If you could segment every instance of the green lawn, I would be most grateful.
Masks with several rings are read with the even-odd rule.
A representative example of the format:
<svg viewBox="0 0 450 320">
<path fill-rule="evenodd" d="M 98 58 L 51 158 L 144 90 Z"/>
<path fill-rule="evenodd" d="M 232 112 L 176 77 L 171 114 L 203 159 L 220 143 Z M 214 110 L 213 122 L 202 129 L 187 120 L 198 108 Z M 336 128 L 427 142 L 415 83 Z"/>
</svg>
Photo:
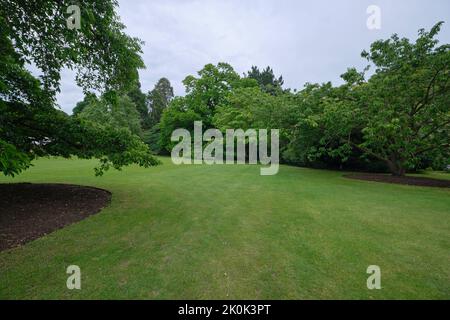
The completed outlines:
<svg viewBox="0 0 450 320">
<path fill-rule="evenodd" d="M 258 166 L 173 166 L 166 157 L 162 166 L 146 169 L 131 167 L 120 172 L 111 170 L 102 177 L 95 177 L 92 170 L 97 162 L 82 160 L 44 159 L 35 162 L 35 167 L 15 179 L 0 177 L 0 182 L 53 182 L 88 185 L 108 189 L 113 193 L 112 204 L 100 213 L 21 247 L 0 253 L 0 298 L 43 298 L 47 299 L 70 298 L 219 299 L 292 299 L 331 298 L 346 299 L 427 298 L 450 299 L 450 190 L 395 185 L 344 179 L 341 173 L 282 166 L 277 176 L 260 176 Z M 66 267 L 72 263 L 81 267 L 83 289 L 70 291 L 66 287 Z M 368 265 L 380 265 L 382 274 L 382 290 L 368 290 L 366 285 Z"/>
</svg>

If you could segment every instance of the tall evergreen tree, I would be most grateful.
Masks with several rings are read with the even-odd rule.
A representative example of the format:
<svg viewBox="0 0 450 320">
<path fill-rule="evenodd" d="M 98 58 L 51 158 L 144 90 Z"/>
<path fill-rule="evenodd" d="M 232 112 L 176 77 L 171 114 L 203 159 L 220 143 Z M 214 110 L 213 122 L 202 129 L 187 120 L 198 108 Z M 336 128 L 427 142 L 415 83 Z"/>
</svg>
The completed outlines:
<svg viewBox="0 0 450 320">
<path fill-rule="evenodd" d="M 150 124 L 153 125 L 159 124 L 163 110 L 166 108 L 174 96 L 174 92 L 169 80 L 166 78 L 161 78 L 157 83 L 154 88 L 154 89 L 150 91 L 147 98 L 148 100 L 149 112 L 149 116 Z"/>
<path fill-rule="evenodd" d="M 282 87 L 284 83 L 283 77 L 281 76 L 277 78 L 274 73 L 272 68 L 268 66 L 267 68 L 260 71 L 257 66 L 252 66 L 251 70 L 246 74 L 246 77 L 257 81 L 263 91 L 270 94 L 275 95 L 283 92 Z"/>
<path fill-rule="evenodd" d="M 149 123 L 149 111 L 147 105 L 146 99 L 147 99 L 146 95 L 141 91 L 141 86 L 140 82 L 138 82 L 135 87 L 130 90 L 127 95 L 131 100 L 134 104 L 140 116 L 140 121 L 142 128 L 146 128 L 148 123 Z"/>
</svg>

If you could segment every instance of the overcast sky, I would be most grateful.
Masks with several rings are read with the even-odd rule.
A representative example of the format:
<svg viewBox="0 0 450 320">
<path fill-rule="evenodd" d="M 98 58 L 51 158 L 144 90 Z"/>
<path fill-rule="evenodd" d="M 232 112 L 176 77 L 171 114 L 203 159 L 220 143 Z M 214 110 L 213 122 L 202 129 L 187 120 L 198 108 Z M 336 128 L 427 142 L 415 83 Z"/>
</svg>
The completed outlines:
<svg viewBox="0 0 450 320">
<path fill-rule="evenodd" d="M 184 89 L 181 82 L 188 74 L 195 74 L 207 63 L 228 62 L 241 74 L 249 70 L 253 64 L 262 68 L 270 64 L 277 75 L 282 74 L 286 87 L 299 89 L 307 82 L 321 82 L 332 81 L 334 85 L 340 83 L 339 75 L 352 66 L 362 69 L 367 63 L 360 56 L 361 51 L 368 48 L 374 40 L 387 38 L 393 33 L 415 39 L 419 28 L 428 29 L 438 21 L 446 21 L 439 37 L 441 43 L 450 43 L 450 0 L 385 0 L 379 1 L 367 0 L 316 0 L 312 1 L 286 0 L 120 0 L 119 13 L 129 35 L 138 37 L 145 42 L 143 58 L 147 68 L 139 72 L 143 92 L 150 91 L 160 77 L 167 77 L 171 82 L 177 95 L 184 95 Z M 64 111 L 70 113 L 76 102 L 83 98 L 81 91 L 74 83 L 74 75 L 65 71 L 62 78 L 62 90 L 58 97 L 58 101 Z M 369 5 L 378 5 L 381 10 L 381 30 L 368 30 L 366 23 L 369 16 L 366 12 Z"/>
</svg>

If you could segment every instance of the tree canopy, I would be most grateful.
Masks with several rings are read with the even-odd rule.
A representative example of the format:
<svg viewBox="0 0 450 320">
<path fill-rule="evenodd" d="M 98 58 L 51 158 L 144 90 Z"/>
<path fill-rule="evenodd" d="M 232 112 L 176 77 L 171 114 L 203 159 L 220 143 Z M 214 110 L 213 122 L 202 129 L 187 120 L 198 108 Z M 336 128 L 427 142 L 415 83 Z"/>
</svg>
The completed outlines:
<svg viewBox="0 0 450 320">
<path fill-rule="evenodd" d="M 169 139 L 173 131 L 178 128 L 193 129 L 194 121 L 201 120 L 206 129 L 213 127 L 213 119 L 218 107 L 227 104 L 228 98 L 231 92 L 237 88 L 254 87 L 258 86 L 257 82 L 253 79 L 241 78 L 228 63 L 218 63 L 217 65 L 209 64 L 199 71 L 197 77 L 191 75 L 186 77 L 183 82 L 186 88 L 186 96 L 174 98 L 168 107 L 164 111 L 160 122 L 161 138 L 161 147 L 169 152 L 173 144 Z"/>
<path fill-rule="evenodd" d="M 117 1 L 112 0 L 99 2 L 81 0 L 77 2 L 81 10 L 81 29 L 68 29 L 66 23 L 66 9 L 72 2 L 43 0 L 35 1 L 18 1 L 0 0 L 0 149 L 0 170 L 7 175 L 15 175 L 28 168 L 35 157 L 52 155 L 68 157 L 74 155 L 83 158 L 98 158 L 102 163 L 95 173 L 100 174 L 111 166 L 118 168 L 133 163 L 148 167 L 158 163 L 144 143 L 127 129 L 106 125 L 100 126 L 76 117 L 71 117 L 55 107 L 55 95 L 59 90 L 61 69 L 66 68 L 77 70 L 76 83 L 86 91 L 93 89 L 106 92 L 105 99 L 114 99 L 118 93 L 125 92 L 134 86 L 138 80 L 137 70 L 144 67 L 140 54 L 142 42 L 138 39 L 129 37 L 123 32 L 124 28 L 115 12 Z M 33 64 L 42 73 L 38 79 L 26 69 L 26 64 Z"/>
<path fill-rule="evenodd" d="M 270 94 L 275 95 L 281 94 L 283 91 L 282 87 L 284 83 L 283 77 L 281 76 L 277 78 L 274 73 L 272 67 L 268 66 L 261 71 L 257 66 L 252 66 L 250 71 L 246 72 L 246 77 L 256 80 L 260 86 L 263 91 Z"/>
<path fill-rule="evenodd" d="M 147 98 L 149 108 L 149 112 L 150 124 L 155 125 L 159 123 L 163 112 L 167 107 L 173 98 L 174 96 L 174 92 L 170 82 L 167 78 L 161 78 L 155 85 L 154 89 L 149 92 Z"/>
<path fill-rule="evenodd" d="M 95 173 L 100 174 L 111 166 L 118 169 L 133 162 L 146 167 L 158 163 L 149 150 L 171 152 L 171 133 L 178 128 L 193 129 L 194 121 L 202 120 L 204 129 L 216 127 L 222 130 L 229 128 L 279 129 L 282 161 L 291 164 L 327 168 L 341 167 L 369 169 L 382 165 L 395 175 L 404 175 L 407 171 L 442 166 L 450 161 L 450 83 L 450 44 L 440 45 L 436 39 L 443 22 L 438 23 L 428 31 L 421 29 L 415 42 L 394 34 L 390 39 L 374 41 L 369 50 L 361 53 L 369 64 L 362 72 L 350 67 L 342 76 L 343 85 L 307 83 L 301 91 L 283 90 L 283 76 L 276 77 L 271 66 L 261 70 L 255 66 L 241 77 L 228 63 L 207 64 L 195 75 L 189 75 L 183 80 L 186 96 L 175 97 L 169 80 L 162 77 L 148 94 L 142 92 L 137 70 L 145 67 L 140 56 L 142 42 L 125 34 L 124 27 L 116 13 L 117 0 L 96 2 L 80 0 L 76 3 L 81 9 L 81 29 L 69 29 L 66 24 L 68 1 L 20 1 L 0 0 L 0 170 L 7 175 L 15 175 L 29 167 L 35 157 L 50 155 L 100 159 L 101 164 Z M 60 74 L 63 67 L 76 70 L 76 83 L 84 90 L 85 98 L 76 105 L 71 117 L 56 107 L 55 96 L 60 87 Z M 35 66 L 41 74 L 38 78 L 28 71 L 29 65 Z"/>
<path fill-rule="evenodd" d="M 127 92 L 127 96 L 130 98 L 136 109 L 139 115 L 140 121 L 140 126 L 142 129 L 146 128 L 150 126 L 150 121 L 149 110 L 147 104 L 147 98 L 146 94 L 142 92 L 140 82 L 138 81 L 136 85 L 130 90 Z"/>
<path fill-rule="evenodd" d="M 170 150 L 170 133 L 177 128 L 192 129 L 194 120 L 202 120 L 205 128 L 216 127 L 222 130 L 229 128 L 251 128 L 280 129 L 280 142 L 282 161 L 298 165 L 318 167 L 381 170 L 383 166 L 394 175 L 403 175 L 409 170 L 418 170 L 428 167 L 442 168 L 450 159 L 450 110 L 449 104 L 450 48 L 448 44 L 439 45 L 436 37 L 443 23 L 438 23 L 430 31 L 420 30 L 415 42 L 393 35 L 390 39 L 373 42 L 369 51 L 363 51 L 362 56 L 370 63 L 362 72 L 350 67 L 342 76 L 344 85 L 334 86 L 330 82 L 321 84 L 308 83 L 299 91 L 282 90 L 282 77 L 276 78 L 270 66 L 262 71 L 255 67 L 241 78 L 229 64 L 207 65 L 196 76 L 188 76 L 184 82 L 187 93 L 185 97 L 176 97 L 164 112 L 160 124 L 162 146 Z M 368 78 L 366 74 L 370 67 L 375 68 Z"/>
<path fill-rule="evenodd" d="M 94 98 L 89 99 L 89 103 L 81 112 L 77 114 L 78 118 L 97 123 L 100 125 L 107 125 L 116 128 L 126 128 L 132 133 L 138 136 L 142 136 L 142 131 L 140 121 L 141 121 L 139 112 L 137 110 L 136 106 L 128 95 L 122 95 L 124 96 L 119 96 L 115 99 L 107 99 L 103 96 L 98 99 Z"/>
<path fill-rule="evenodd" d="M 324 142 L 339 139 L 341 149 L 348 151 L 355 147 L 364 154 L 385 162 L 394 175 L 404 175 L 407 169 L 416 169 L 426 154 L 441 158 L 449 158 L 450 114 L 449 102 L 450 98 L 450 48 L 448 44 L 440 46 L 435 38 L 439 31 L 442 23 L 438 23 L 428 32 L 422 29 L 416 42 L 412 43 L 407 39 L 393 35 L 390 39 L 377 41 L 372 44 L 369 52 L 364 51 L 362 55 L 376 67 L 375 73 L 365 82 L 363 74 L 351 69 L 342 76 L 347 83 L 341 87 L 338 99 L 324 100 L 323 120 L 325 125 Z"/>
</svg>

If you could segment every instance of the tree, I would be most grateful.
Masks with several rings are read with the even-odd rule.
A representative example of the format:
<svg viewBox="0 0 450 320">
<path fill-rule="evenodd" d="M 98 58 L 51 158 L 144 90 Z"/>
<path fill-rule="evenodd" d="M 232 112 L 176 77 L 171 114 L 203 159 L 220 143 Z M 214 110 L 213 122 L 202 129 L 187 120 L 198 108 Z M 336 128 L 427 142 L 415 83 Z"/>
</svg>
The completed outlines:
<svg viewBox="0 0 450 320">
<path fill-rule="evenodd" d="M 90 98 L 88 104 L 81 112 L 77 114 L 77 117 L 86 120 L 90 122 L 94 122 L 101 126 L 106 124 L 111 127 L 120 128 L 125 128 L 135 135 L 142 136 L 142 132 L 139 113 L 136 108 L 136 106 L 128 95 L 118 96 L 116 99 L 107 99 L 103 96 L 98 99 Z"/>
<path fill-rule="evenodd" d="M 96 101 L 97 99 L 96 95 L 90 92 L 87 92 L 82 101 L 79 101 L 73 109 L 73 110 L 72 114 L 75 116 L 81 113 L 86 107 L 92 103 L 92 101 Z"/>
<path fill-rule="evenodd" d="M 294 124 L 292 115 L 296 107 L 288 93 L 282 95 L 274 96 L 261 90 L 258 86 L 251 87 L 237 88 L 230 93 L 226 102 L 217 108 L 214 118 L 214 126 L 225 133 L 226 129 L 242 129 L 245 131 L 249 129 L 253 129 L 257 130 L 262 129 L 278 129 L 280 134 L 279 137 L 279 147 L 282 154 L 287 145 L 289 133 Z M 247 138 L 245 142 L 247 145 L 250 141 Z"/>
<path fill-rule="evenodd" d="M 175 129 L 182 128 L 193 131 L 195 121 L 203 121 L 202 115 L 198 113 L 191 108 L 187 107 L 186 101 L 186 97 L 175 97 L 167 109 L 164 110 L 159 127 L 160 127 L 160 142 L 159 144 L 162 149 L 167 152 L 171 152 L 172 148 L 176 143 L 171 142 L 171 137 L 172 133 Z"/>
<path fill-rule="evenodd" d="M 210 127 L 212 124 L 212 119 L 214 115 L 216 107 L 222 104 L 226 101 L 229 92 L 240 85 L 240 77 L 228 63 L 220 63 L 216 66 L 209 64 L 205 65 L 203 69 L 198 72 L 198 77 L 188 76 L 183 80 L 186 90 L 186 100 L 187 108 L 192 110 L 200 115 L 206 127 Z"/>
<path fill-rule="evenodd" d="M 252 66 L 250 71 L 246 75 L 248 78 L 256 80 L 260 86 L 263 91 L 272 95 L 277 95 L 282 93 L 283 91 L 282 87 L 284 83 L 283 77 L 281 76 L 277 78 L 274 74 L 273 70 L 269 66 L 261 72 L 257 66 Z"/>
<path fill-rule="evenodd" d="M 145 94 L 141 91 L 141 85 L 139 81 L 127 94 L 127 95 L 131 100 L 135 106 L 135 109 L 138 111 L 140 119 L 140 124 L 142 128 L 147 128 L 150 120 L 149 119 L 149 110 L 147 106 L 146 99 L 147 98 Z"/>
<path fill-rule="evenodd" d="M 37 1 L 18 1 L 0 0 L 0 170 L 6 175 L 15 175 L 29 167 L 33 159 L 39 156 L 52 155 L 68 157 L 74 155 L 83 158 L 98 158 L 102 163 L 95 173 L 100 174 L 111 166 L 118 168 L 133 163 L 147 167 L 159 163 L 150 153 L 148 148 L 138 137 L 123 129 L 107 125 L 100 126 L 76 117 L 71 117 L 55 108 L 55 94 L 59 91 L 60 71 L 65 67 L 77 69 L 76 81 L 86 92 L 92 89 L 109 92 L 104 99 L 113 99 L 117 92 L 126 92 L 137 82 L 138 76 L 137 69 L 145 67 L 139 55 L 142 42 L 123 33 L 124 28 L 114 10 L 117 2 L 112 0 L 99 2 L 85 1 L 81 0 L 77 2 L 81 9 L 81 30 L 67 28 L 64 14 L 71 2 L 43 0 Z M 33 63 L 43 73 L 39 80 L 24 68 L 26 62 Z"/>
<path fill-rule="evenodd" d="M 144 131 L 142 139 L 149 147 L 152 152 L 156 154 L 167 154 L 167 150 L 162 148 L 161 143 L 161 135 L 160 124 L 158 123 L 154 125 L 151 128 Z"/>
<path fill-rule="evenodd" d="M 295 108 L 288 114 L 291 124 L 288 129 L 288 144 L 282 155 L 283 159 L 289 163 L 297 165 L 316 167 L 325 167 L 330 165 L 330 159 L 326 158 L 333 152 L 336 153 L 336 149 L 340 144 L 340 139 L 336 139 L 323 135 L 327 131 L 324 114 L 325 102 L 328 99 L 336 100 L 336 90 L 330 82 L 322 84 L 305 84 L 304 89 L 297 92 L 292 98 Z M 325 154 L 324 144 L 330 152 Z"/>
<path fill-rule="evenodd" d="M 169 80 L 166 78 L 161 78 L 157 83 L 154 88 L 154 89 L 149 92 L 147 99 L 149 107 L 150 112 L 149 116 L 150 124 L 155 125 L 159 123 L 163 112 L 172 100 L 174 96 L 174 92 Z"/>
<path fill-rule="evenodd" d="M 323 146 L 333 139 L 339 138 L 341 143 L 339 150 L 346 150 L 347 155 L 354 147 L 366 155 L 384 161 L 393 175 L 403 176 L 408 169 L 417 169 L 425 154 L 448 159 L 450 135 L 450 82 L 450 48 L 448 44 L 440 46 L 435 38 L 443 23 L 438 23 L 428 33 L 421 28 L 417 41 L 413 44 L 407 39 L 393 35 L 390 39 L 377 41 L 373 43 L 369 52 L 365 52 L 361 54 L 376 66 L 375 74 L 366 82 L 362 74 L 351 68 L 343 77 L 346 83 L 341 89 L 339 99 L 325 99 L 322 120 L 325 128 Z M 324 148 L 328 153 L 332 150 L 328 147 Z"/>
<path fill-rule="evenodd" d="M 239 88 L 254 87 L 258 86 L 257 82 L 252 79 L 241 78 L 228 63 L 220 63 L 216 65 L 209 64 L 199 71 L 197 77 L 191 75 L 186 77 L 183 82 L 186 88 L 186 97 L 176 97 L 164 111 L 162 116 L 160 125 L 161 141 L 160 146 L 164 149 L 169 152 L 173 144 L 170 140 L 171 133 L 178 128 L 193 129 L 194 121 L 202 121 L 205 129 L 213 128 L 213 120 L 216 110 L 219 106 L 227 104 L 227 100 L 232 91 Z"/>
<path fill-rule="evenodd" d="M 287 128 L 293 122 L 290 119 L 291 110 L 294 106 L 290 103 L 288 96 L 274 96 L 262 91 L 258 86 L 254 87 L 237 88 L 230 93 L 226 102 L 217 108 L 214 118 L 214 126 L 223 131 L 226 129 L 240 128 L 244 130 L 252 128 L 281 129 Z"/>
</svg>

